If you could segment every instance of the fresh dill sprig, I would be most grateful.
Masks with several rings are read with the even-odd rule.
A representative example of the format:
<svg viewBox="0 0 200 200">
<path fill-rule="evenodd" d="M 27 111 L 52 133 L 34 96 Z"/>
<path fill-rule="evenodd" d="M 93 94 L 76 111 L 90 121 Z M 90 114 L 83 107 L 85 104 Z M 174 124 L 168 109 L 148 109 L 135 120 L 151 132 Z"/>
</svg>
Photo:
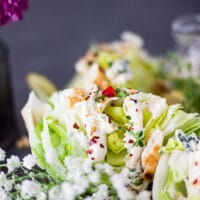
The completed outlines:
<svg viewBox="0 0 200 200">
<path fill-rule="evenodd" d="M 161 60 L 160 64 L 160 68 L 158 73 L 158 77 L 168 81 L 172 87 L 171 89 L 177 89 L 181 91 L 183 96 L 183 105 L 186 111 L 191 112 L 199 112 L 200 114 L 200 82 L 198 82 L 196 78 L 194 78 L 191 74 L 192 67 L 191 63 L 187 63 L 177 54 L 171 51 L 169 52 L 168 52 L 165 58 Z M 174 72 L 178 74 L 182 72 L 182 71 L 186 71 L 188 73 L 188 77 L 184 78 L 179 77 L 174 74 L 169 69 L 173 69 Z"/>
</svg>

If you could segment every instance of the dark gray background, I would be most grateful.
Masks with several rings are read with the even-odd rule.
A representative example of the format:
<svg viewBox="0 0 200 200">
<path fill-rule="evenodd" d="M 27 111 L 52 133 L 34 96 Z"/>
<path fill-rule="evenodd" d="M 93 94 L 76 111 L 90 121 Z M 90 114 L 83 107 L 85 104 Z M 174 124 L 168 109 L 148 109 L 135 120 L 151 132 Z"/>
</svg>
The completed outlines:
<svg viewBox="0 0 200 200">
<path fill-rule="evenodd" d="M 121 32 L 125 30 L 131 30 L 141 35 L 145 40 L 145 46 L 152 54 L 160 54 L 174 47 L 172 36 L 171 38 L 170 27 L 171 21 L 178 16 L 181 15 L 200 12 L 200 0 L 107 0 L 32 0 L 29 11 L 25 15 L 24 20 L 21 22 L 10 24 L 0 29 L 0 37 L 4 39 L 10 47 L 11 69 L 12 82 L 17 120 L 21 135 L 25 133 L 20 114 L 20 110 L 26 101 L 29 92 L 24 79 L 25 75 L 32 70 L 43 74 L 47 76 L 61 88 L 70 80 L 74 72 L 73 66 L 76 60 L 87 50 L 88 46 L 91 41 L 109 41 L 118 38 Z"/>
</svg>

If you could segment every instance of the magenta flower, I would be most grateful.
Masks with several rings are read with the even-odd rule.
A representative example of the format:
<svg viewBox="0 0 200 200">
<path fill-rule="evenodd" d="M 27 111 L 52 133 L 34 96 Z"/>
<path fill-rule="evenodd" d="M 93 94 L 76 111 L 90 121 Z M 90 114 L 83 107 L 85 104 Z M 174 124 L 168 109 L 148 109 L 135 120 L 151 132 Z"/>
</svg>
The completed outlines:
<svg viewBox="0 0 200 200">
<path fill-rule="evenodd" d="M 7 23 L 10 22 L 21 20 L 23 17 L 23 11 L 27 10 L 28 8 L 28 0 L 0 0 L 0 26 L 2 26 Z"/>
</svg>

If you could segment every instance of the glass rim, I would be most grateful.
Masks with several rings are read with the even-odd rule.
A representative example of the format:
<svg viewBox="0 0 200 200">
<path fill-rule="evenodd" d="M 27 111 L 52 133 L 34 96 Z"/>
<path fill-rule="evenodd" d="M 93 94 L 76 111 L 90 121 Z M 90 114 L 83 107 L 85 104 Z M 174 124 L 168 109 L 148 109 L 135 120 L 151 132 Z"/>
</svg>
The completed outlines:
<svg viewBox="0 0 200 200">
<path fill-rule="evenodd" d="M 173 34 L 179 34 L 187 36 L 200 36 L 200 13 L 196 13 L 196 14 L 183 15 L 175 19 L 172 23 L 171 27 Z"/>
</svg>

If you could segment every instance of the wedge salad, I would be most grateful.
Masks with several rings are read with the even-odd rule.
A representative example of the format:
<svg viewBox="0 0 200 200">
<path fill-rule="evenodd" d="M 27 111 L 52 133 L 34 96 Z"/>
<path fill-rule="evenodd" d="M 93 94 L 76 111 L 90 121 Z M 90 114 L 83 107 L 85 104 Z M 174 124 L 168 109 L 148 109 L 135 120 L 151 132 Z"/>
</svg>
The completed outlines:
<svg viewBox="0 0 200 200">
<path fill-rule="evenodd" d="M 147 200 L 181 200 L 185 199 L 195 200 L 200 199 L 200 118 L 198 114 L 194 113 L 187 113 L 183 111 L 181 105 L 177 104 L 169 106 L 164 98 L 148 93 L 140 92 L 134 89 L 108 87 L 102 90 L 95 85 L 91 85 L 86 88 L 72 88 L 56 92 L 45 102 L 41 101 L 33 92 L 30 93 L 28 101 L 22 111 L 23 116 L 29 135 L 32 152 L 37 161 L 38 165 L 57 180 L 66 182 L 65 187 L 65 192 L 67 195 L 67 199 L 98 199 Z M 57 193 L 57 199 L 61 199 L 59 195 Z"/>
<path fill-rule="evenodd" d="M 154 57 L 149 55 L 143 47 L 144 40 L 138 35 L 127 31 L 121 34 L 121 39 L 114 41 L 105 43 L 98 43 L 92 44 L 90 48 L 83 57 L 78 60 L 75 67 L 77 74 L 70 84 L 71 87 L 80 86 L 84 84 L 95 84 L 102 89 L 104 89 L 110 85 L 127 87 L 136 88 L 143 91 L 147 92 L 151 91 L 155 82 L 156 74 L 158 70 L 158 61 Z M 143 77 L 146 81 L 146 84 L 143 84 Z"/>
</svg>

